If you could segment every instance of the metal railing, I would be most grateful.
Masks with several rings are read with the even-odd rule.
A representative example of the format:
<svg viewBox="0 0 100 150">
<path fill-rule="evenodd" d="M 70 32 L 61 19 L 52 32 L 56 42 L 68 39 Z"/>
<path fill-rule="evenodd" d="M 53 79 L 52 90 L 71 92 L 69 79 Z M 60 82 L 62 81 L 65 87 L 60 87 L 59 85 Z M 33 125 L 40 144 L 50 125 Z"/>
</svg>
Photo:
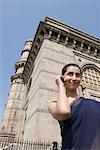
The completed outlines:
<svg viewBox="0 0 100 150">
<path fill-rule="evenodd" d="M 0 150 L 61 150 L 61 148 L 60 144 L 57 144 L 59 143 L 55 141 L 51 142 L 34 141 L 30 141 L 26 140 L 28 141 L 23 141 L 17 140 L 6 138 L 0 138 Z"/>
</svg>

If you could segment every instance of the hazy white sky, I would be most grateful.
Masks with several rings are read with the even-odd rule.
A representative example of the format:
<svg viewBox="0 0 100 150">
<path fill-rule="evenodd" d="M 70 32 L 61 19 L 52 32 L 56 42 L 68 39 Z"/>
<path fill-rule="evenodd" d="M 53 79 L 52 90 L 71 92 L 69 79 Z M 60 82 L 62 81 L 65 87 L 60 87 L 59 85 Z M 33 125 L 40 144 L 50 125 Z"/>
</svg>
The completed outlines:
<svg viewBox="0 0 100 150">
<path fill-rule="evenodd" d="M 45 17 L 48 16 L 59 20 L 78 29 L 93 35 L 94 36 L 100 38 L 100 0 L 0 0 L 0 121 L 2 118 L 4 113 L 5 105 L 7 102 L 7 97 L 9 92 L 10 86 L 11 85 L 10 78 L 14 73 L 14 68 L 15 62 L 17 62 L 20 58 L 21 51 L 23 50 L 25 41 L 30 38 L 33 38 L 40 20 L 44 20 Z"/>
</svg>

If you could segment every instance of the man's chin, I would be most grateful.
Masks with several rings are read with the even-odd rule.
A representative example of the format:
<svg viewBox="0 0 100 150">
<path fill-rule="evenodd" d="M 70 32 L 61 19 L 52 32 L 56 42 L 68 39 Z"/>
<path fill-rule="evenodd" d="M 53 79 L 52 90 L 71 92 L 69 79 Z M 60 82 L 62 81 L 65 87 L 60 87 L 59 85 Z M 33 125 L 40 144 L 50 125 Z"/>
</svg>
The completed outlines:
<svg viewBox="0 0 100 150">
<path fill-rule="evenodd" d="M 72 90 L 75 90 L 79 87 L 77 86 L 73 86 L 69 88 Z"/>
</svg>

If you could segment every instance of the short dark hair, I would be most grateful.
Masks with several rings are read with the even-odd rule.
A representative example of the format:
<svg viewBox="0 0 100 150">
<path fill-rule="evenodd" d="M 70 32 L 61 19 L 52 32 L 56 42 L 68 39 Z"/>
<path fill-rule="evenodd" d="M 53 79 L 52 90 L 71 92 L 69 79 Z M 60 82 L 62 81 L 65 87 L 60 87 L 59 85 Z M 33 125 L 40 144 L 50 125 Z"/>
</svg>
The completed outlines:
<svg viewBox="0 0 100 150">
<path fill-rule="evenodd" d="M 77 64 L 71 63 L 67 64 L 62 68 L 62 75 L 64 75 L 68 68 L 68 67 L 75 66 L 73 67 L 78 67 L 80 71 L 81 75 L 82 73 L 81 69 Z"/>
</svg>

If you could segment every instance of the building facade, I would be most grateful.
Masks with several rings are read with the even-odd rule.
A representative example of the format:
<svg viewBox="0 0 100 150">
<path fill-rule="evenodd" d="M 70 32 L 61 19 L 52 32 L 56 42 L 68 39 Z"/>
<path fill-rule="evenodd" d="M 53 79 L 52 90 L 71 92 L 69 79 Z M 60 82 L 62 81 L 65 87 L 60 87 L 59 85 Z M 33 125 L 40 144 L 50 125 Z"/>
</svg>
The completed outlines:
<svg viewBox="0 0 100 150">
<path fill-rule="evenodd" d="M 30 39 L 26 41 L 24 50 L 22 51 L 21 60 L 15 64 L 15 74 L 11 78 L 11 87 L 8 98 L 8 101 L 5 112 L 1 128 L 1 132 L 3 135 L 7 134 L 10 136 L 11 133 L 15 138 L 34 140 L 55 141 L 61 141 L 59 125 L 57 121 L 53 119 L 51 115 L 48 110 L 48 105 L 52 100 L 56 100 L 58 96 L 58 92 L 55 83 L 55 77 L 59 74 L 61 74 L 61 70 L 64 65 L 68 63 L 72 63 L 72 62 L 77 64 L 81 67 L 83 72 L 81 85 L 78 90 L 79 95 L 84 97 L 96 99 L 100 101 L 100 39 L 94 37 L 90 35 L 76 29 L 63 23 L 48 17 L 46 17 L 44 21 L 40 21 L 40 22 L 33 40 Z"/>
</svg>

